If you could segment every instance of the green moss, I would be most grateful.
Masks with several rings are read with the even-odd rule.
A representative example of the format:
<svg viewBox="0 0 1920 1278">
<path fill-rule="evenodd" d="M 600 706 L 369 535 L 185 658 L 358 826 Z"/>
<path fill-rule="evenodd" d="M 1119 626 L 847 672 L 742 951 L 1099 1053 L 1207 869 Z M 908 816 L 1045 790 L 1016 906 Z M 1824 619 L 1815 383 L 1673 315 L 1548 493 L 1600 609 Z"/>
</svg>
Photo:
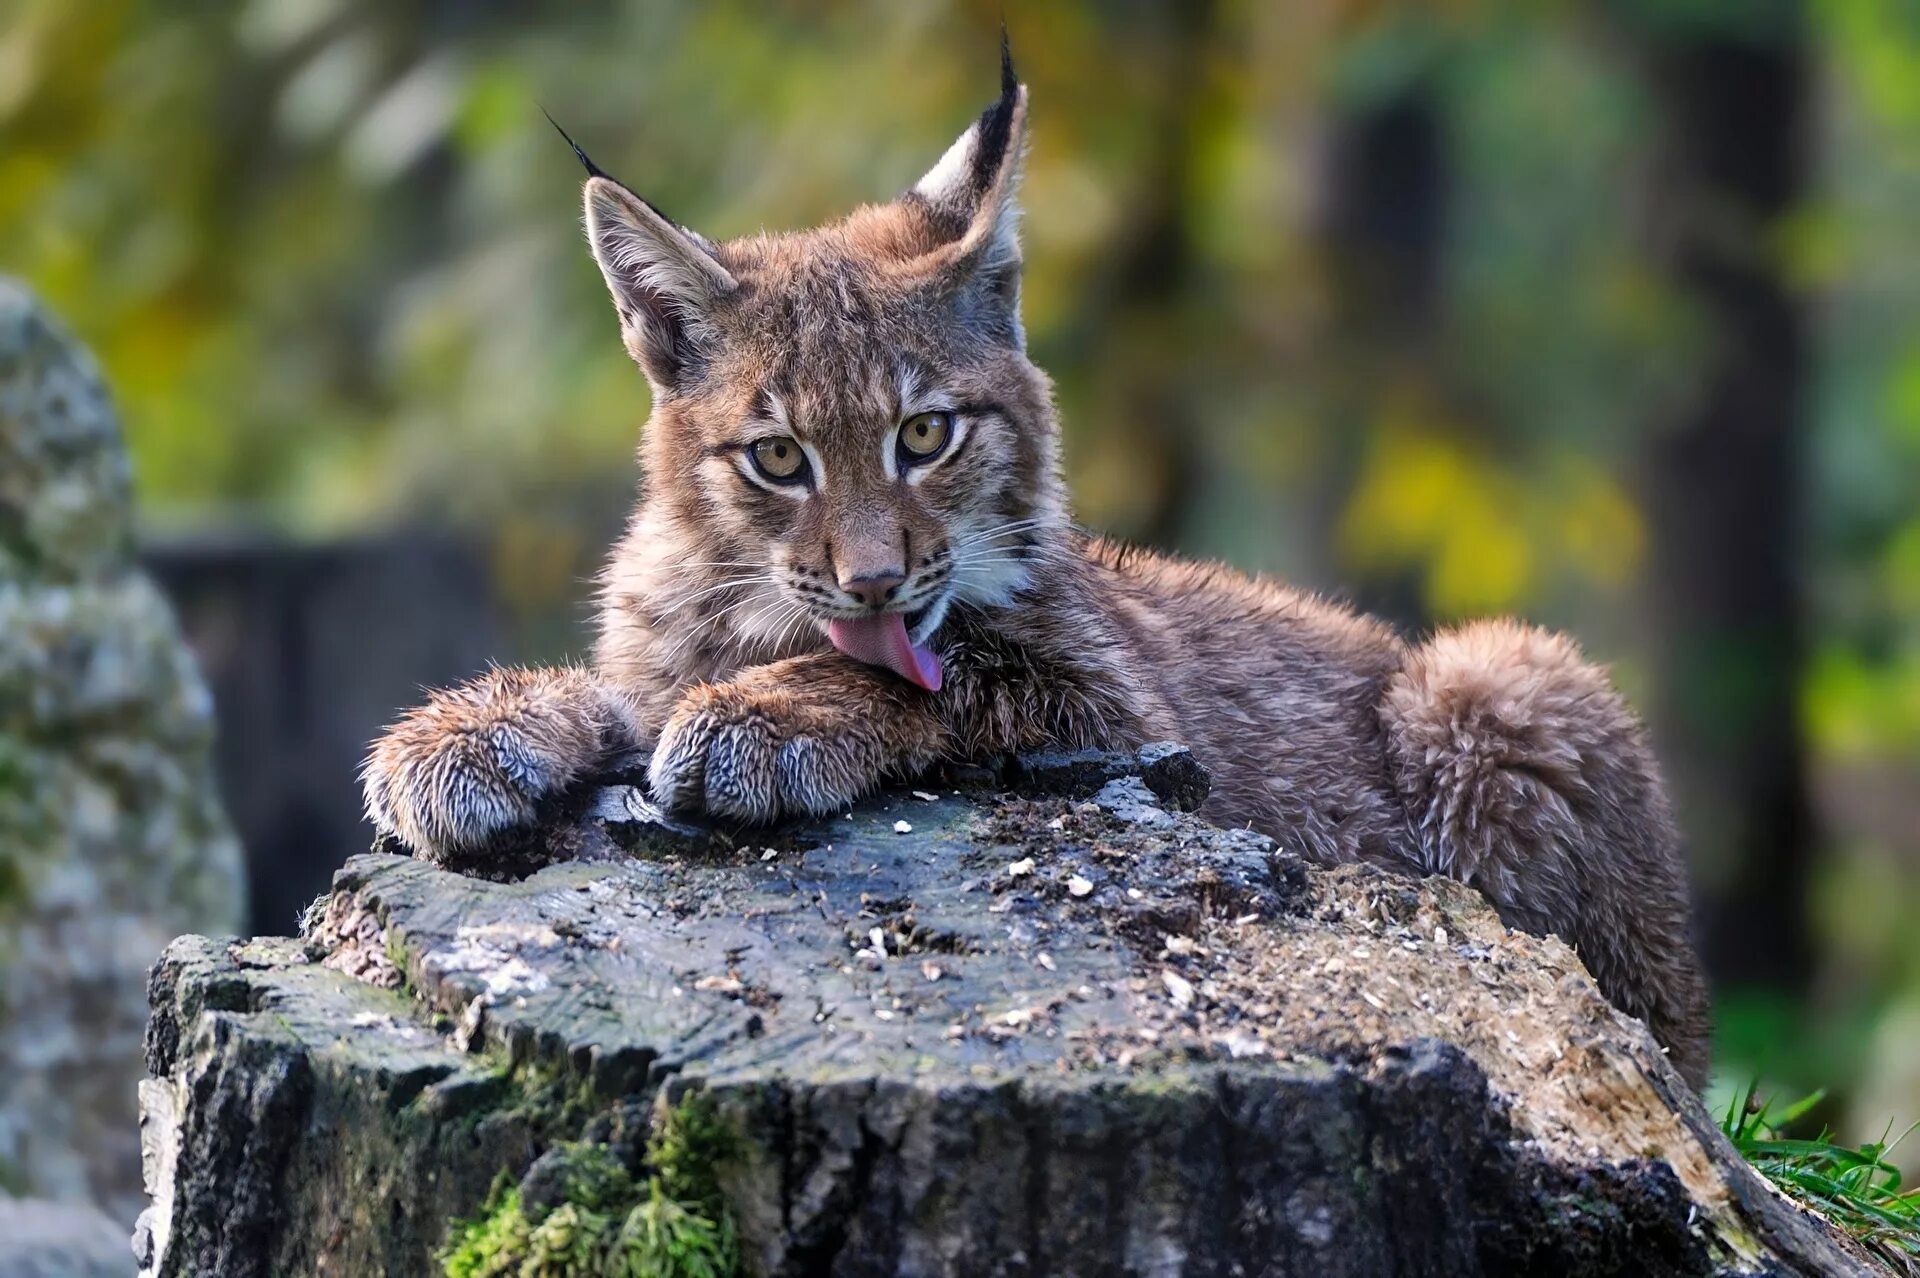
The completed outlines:
<svg viewBox="0 0 1920 1278">
<path fill-rule="evenodd" d="M 646 1151 L 646 1159 L 669 1198 L 695 1207 L 714 1220 L 725 1216 L 725 1205 L 718 1181 L 717 1168 L 737 1155 L 740 1138 L 719 1114 L 710 1097 L 693 1092 L 676 1105 L 661 1105 Z"/>
<path fill-rule="evenodd" d="M 551 1211 L 541 1223 L 534 1227 L 527 1241 L 527 1256 L 519 1271 L 524 1278 L 594 1278 L 618 1272 L 610 1267 L 614 1225 L 610 1217 L 570 1201 Z"/>
<path fill-rule="evenodd" d="M 502 1171 L 496 1179 L 485 1208 L 477 1218 L 458 1226 L 439 1258 L 446 1278 L 505 1278 L 518 1274 L 528 1251 L 531 1229 L 522 1209 L 520 1194 L 509 1173 Z"/>
<path fill-rule="evenodd" d="M 411 999 L 419 997 L 419 992 L 415 984 L 410 966 L 410 953 L 396 929 L 390 928 L 386 931 L 384 948 L 386 957 L 399 978 L 399 991 Z"/>
<path fill-rule="evenodd" d="M 718 1167 L 739 1149 L 739 1139 L 707 1098 L 697 1094 L 657 1110 L 645 1152 L 647 1175 L 638 1183 L 607 1147 L 590 1143 L 562 1144 L 540 1162 L 546 1165 L 540 1195 L 551 1207 L 529 1207 L 524 1191 L 533 1180 L 517 1183 L 503 1170 L 478 1217 L 456 1226 L 439 1259 L 448 1278 L 728 1278 L 740 1271 L 737 1236 L 718 1181 Z"/>
<path fill-rule="evenodd" d="M 648 1197 L 631 1209 L 614 1239 L 603 1274 L 619 1278 L 727 1278 L 739 1270 L 738 1246 L 731 1223 L 724 1215 L 716 1219 L 670 1197 L 657 1175 L 648 1182 Z"/>
</svg>

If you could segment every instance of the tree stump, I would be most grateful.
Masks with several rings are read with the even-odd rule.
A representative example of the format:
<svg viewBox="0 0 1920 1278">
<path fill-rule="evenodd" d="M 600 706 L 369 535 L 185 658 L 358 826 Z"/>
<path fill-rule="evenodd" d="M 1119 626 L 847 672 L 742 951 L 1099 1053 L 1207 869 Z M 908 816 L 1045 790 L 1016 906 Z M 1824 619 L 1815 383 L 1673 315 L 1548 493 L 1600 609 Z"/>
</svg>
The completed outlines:
<svg viewBox="0 0 1920 1278">
<path fill-rule="evenodd" d="M 1843 1273 L 1863 1268 L 1825 1224 L 1790 1207 L 1738 1158 L 1642 1026 L 1608 1006 L 1568 947 L 1508 931 L 1472 891 L 1450 882 L 1310 866 L 1262 835 L 1214 828 L 1186 813 L 1205 793 L 1205 775 L 1182 749 L 1158 746 L 1135 756 L 1038 756 L 883 794 L 838 817 L 767 831 L 703 831 L 662 820 L 632 785 L 584 794 L 525 848 L 462 873 L 385 853 L 350 860 L 297 939 L 175 941 L 154 970 L 143 1117 L 152 1204 L 135 1242 L 149 1274 L 699 1273 L 696 1259 L 764 1275 L 1359 1275 Z M 690 1250 L 659 1270 L 662 1236 Z"/>
</svg>

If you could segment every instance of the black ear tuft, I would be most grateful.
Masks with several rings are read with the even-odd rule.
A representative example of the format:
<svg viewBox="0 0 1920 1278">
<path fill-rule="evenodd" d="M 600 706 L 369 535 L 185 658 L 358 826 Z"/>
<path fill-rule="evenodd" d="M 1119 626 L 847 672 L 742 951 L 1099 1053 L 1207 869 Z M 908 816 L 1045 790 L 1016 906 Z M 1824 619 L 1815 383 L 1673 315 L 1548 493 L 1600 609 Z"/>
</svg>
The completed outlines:
<svg viewBox="0 0 1920 1278">
<path fill-rule="evenodd" d="M 988 190 L 998 175 L 1008 147 L 1018 97 L 1019 85 L 1011 55 L 1006 29 L 1003 23 L 1001 46 L 1001 90 L 999 99 L 982 113 L 978 123 L 977 144 L 974 150 L 972 170 L 969 176 L 969 194 L 976 199 Z"/>
<path fill-rule="evenodd" d="M 590 177 L 611 177 L 598 166 L 557 122 L 545 108 L 541 107 L 542 113 L 563 139 L 583 166 Z"/>
</svg>

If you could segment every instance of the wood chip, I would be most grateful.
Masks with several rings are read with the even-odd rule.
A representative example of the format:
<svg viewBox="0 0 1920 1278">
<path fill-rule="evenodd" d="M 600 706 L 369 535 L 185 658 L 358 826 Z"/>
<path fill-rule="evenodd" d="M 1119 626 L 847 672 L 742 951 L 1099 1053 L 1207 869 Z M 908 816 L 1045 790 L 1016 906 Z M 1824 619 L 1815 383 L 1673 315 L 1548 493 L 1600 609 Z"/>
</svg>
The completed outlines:
<svg viewBox="0 0 1920 1278">
<path fill-rule="evenodd" d="M 1161 975 L 1163 983 L 1176 1006 L 1184 1009 L 1192 1004 L 1194 996 L 1194 987 L 1187 979 L 1169 970 L 1164 970 Z"/>
<path fill-rule="evenodd" d="M 1035 863 L 1032 858 L 1024 858 L 1008 864 L 1007 872 L 1010 877 L 1022 877 L 1034 873 Z"/>
</svg>

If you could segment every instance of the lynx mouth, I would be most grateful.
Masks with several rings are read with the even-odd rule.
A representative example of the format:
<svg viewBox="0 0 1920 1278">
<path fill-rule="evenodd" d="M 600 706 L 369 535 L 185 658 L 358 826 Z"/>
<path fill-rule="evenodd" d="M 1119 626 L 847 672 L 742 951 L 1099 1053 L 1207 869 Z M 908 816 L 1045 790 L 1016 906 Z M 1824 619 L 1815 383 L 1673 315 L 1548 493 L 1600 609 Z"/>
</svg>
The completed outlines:
<svg viewBox="0 0 1920 1278">
<path fill-rule="evenodd" d="M 828 636 L 835 648 L 858 661 L 885 668 L 929 692 L 938 692 L 942 685 L 944 672 L 940 656 L 924 641 L 916 643 L 911 636 L 925 623 L 936 605 L 930 605 L 909 613 L 885 613 L 850 619 L 836 618 L 828 622 Z"/>
</svg>

